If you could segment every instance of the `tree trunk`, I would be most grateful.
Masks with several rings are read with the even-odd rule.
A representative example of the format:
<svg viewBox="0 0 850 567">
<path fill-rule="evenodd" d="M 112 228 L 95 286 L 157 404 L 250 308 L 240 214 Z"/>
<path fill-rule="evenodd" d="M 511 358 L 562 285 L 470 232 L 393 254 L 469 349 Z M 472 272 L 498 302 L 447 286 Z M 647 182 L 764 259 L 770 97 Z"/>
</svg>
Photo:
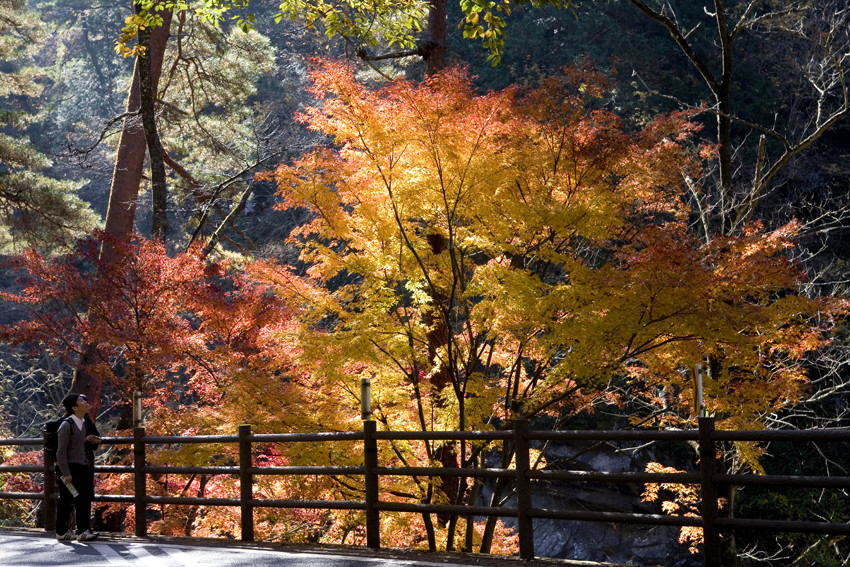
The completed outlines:
<svg viewBox="0 0 850 567">
<path fill-rule="evenodd" d="M 428 23 L 428 47 L 425 52 L 426 74 L 432 76 L 443 70 L 445 66 L 447 35 L 447 7 L 446 0 L 431 0 Z M 429 362 L 435 364 L 437 350 L 445 345 L 449 340 L 447 322 L 442 318 L 441 307 L 446 301 L 436 291 L 432 295 L 434 314 L 428 317 Z M 434 457 L 444 467 L 458 467 L 457 452 L 452 442 L 446 442 L 435 449 Z M 440 477 L 440 488 L 450 503 L 456 503 L 459 499 L 459 477 Z M 447 528 L 446 550 L 454 549 L 454 533 L 457 520 L 457 514 L 437 514 L 438 523 Z M 449 369 L 444 365 L 431 377 L 431 390 L 440 393 L 450 382 Z M 431 234 L 428 239 L 433 253 L 437 254 L 445 250 L 447 244 L 445 238 L 438 234 Z"/>
<path fill-rule="evenodd" d="M 486 521 L 479 548 L 479 553 L 486 554 L 491 553 L 493 540 L 495 533 L 495 529 L 498 518 L 493 516 L 489 516 Z M 506 479 L 498 478 L 493 488 L 493 492 L 490 498 L 489 506 L 494 507 L 499 506 L 507 484 Z"/>
<path fill-rule="evenodd" d="M 731 234 L 737 229 L 735 194 L 733 185 L 732 158 L 732 117 L 731 90 L 733 66 L 733 37 L 730 32 L 727 19 L 726 8 L 722 0 L 715 0 L 715 19 L 717 26 L 722 68 L 720 81 L 709 85 L 715 96 L 719 111 L 717 121 L 717 138 L 719 157 L 719 163 L 722 225 L 721 229 L 723 234 Z"/>
<path fill-rule="evenodd" d="M 141 55 L 137 59 L 137 67 L 139 79 L 140 105 L 140 111 L 147 148 L 151 174 L 152 212 L 152 221 L 151 234 L 153 238 L 157 238 L 164 241 L 167 235 L 168 222 L 167 217 L 167 191 L 163 150 L 156 126 L 155 111 L 155 103 L 156 95 L 152 72 L 152 65 L 151 46 L 152 34 L 151 29 L 147 27 L 138 31 L 139 44 L 143 50 Z M 141 7 L 137 3 L 136 7 L 137 13 L 141 11 Z"/>
<path fill-rule="evenodd" d="M 140 118 L 136 116 L 128 116 L 124 121 L 116 157 L 105 224 L 105 233 L 119 241 L 128 241 L 134 227 L 136 206 L 144 165 L 146 142 Z M 70 392 L 85 394 L 92 404 L 92 419 L 97 415 L 103 388 L 103 377 L 88 371 L 89 365 L 96 360 L 97 352 L 95 345 L 89 345 L 78 362 L 72 382 Z M 163 57 L 169 36 L 172 13 L 166 9 L 162 14 L 163 25 L 152 30 L 149 53 L 149 60 L 153 92 L 156 91 L 162 67 Z M 137 57 L 131 86 L 129 92 L 126 107 L 127 113 L 138 113 L 140 109 L 140 58 Z M 115 261 L 119 259 L 117 251 L 110 242 L 104 242 L 100 254 L 103 261 Z"/>
<path fill-rule="evenodd" d="M 446 67 L 447 37 L 447 7 L 446 0 L 431 0 L 431 7 L 429 13 L 428 27 L 429 45 L 425 56 L 426 68 L 426 74 L 430 76 L 442 71 Z"/>
<path fill-rule="evenodd" d="M 140 116 L 132 116 L 125 119 L 119 143 L 113 175 L 108 208 L 105 224 L 105 232 L 119 241 L 127 241 L 134 228 L 136 205 L 143 172 L 146 144 L 144 131 Z M 152 88 L 155 93 L 161 72 L 164 53 L 169 36 L 172 13 L 167 10 L 162 13 L 163 25 L 152 30 L 150 44 L 150 56 L 149 63 L 151 71 Z M 141 108 L 140 85 L 140 58 L 137 56 L 132 85 L 129 92 L 126 108 L 128 113 L 139 113 Z M 101 253 L 101 258 L 105 260 L 116 260 L 114 248 L 106 242 Z"/>
</svg>

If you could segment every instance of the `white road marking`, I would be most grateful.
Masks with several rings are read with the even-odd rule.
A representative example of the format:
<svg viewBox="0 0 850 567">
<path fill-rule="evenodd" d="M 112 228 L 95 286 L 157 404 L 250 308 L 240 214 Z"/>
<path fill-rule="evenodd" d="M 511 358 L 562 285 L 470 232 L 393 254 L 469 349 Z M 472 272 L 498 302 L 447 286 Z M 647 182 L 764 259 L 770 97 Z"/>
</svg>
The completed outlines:
<svg viewBox="0 0 850 567">
<path fill-rule="evenodd" d="M 130 564 L 127 560 L 120 555 L 117 551 L 110 546 L 102 543 L 98 544 L 87 544 L 97 551 L 107 560 L 110 565 L 117 565 L 126 566 Z"/>
<path fill-rule="evenodd" d="M 148 567 L 161 567 L 163 563 L 163 557 L 151 554 L 145 547 L 139 544 L 134 543 L 126 545 L 126 548 L 133 556 L 140 561 L 132 561 L 132 565 L 136 565 Z"/>
<path fill-rule="evenodd" d="M 166 553 L 171 558 L 176 561 L 181 565 L 185 567 L 195 567 L 199 564 L 198 560 L 194 559 L 189 555 L 185 553 L 181 550 L 175 547 L 165 546 L 161 546 L 160 549 Z"/>
</svg>

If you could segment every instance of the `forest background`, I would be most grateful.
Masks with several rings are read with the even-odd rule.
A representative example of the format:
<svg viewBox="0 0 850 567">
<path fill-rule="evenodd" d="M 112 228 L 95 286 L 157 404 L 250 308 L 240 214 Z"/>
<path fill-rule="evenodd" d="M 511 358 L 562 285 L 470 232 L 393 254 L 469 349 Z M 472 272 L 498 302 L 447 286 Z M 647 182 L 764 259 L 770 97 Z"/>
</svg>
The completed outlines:
<svg viewBox="0 0 850 567">
<path fill-rule="evenodd" d="M 520 416 L 547 428 L 690 427 L 695 417 L 695 365 L 706 367 L 706 406 L 722 428 L 843 427 L 847 414 L 845 299 L 848 186 L 848 8 L 840 2 L 692 2 L 448 3 L 184 3 L 124 5 L 1 0 L 0 241 L 4 249 L 3 434 L 35 436 L 69 387 L 94 399 L 105 430 L 126 431 L 132 390 L 145 392 L 149 429 L 161 434 L 228 433 L 241 422 L 266 432 L 357 429 L 360 377 L 372 379 L 376 418 L 385 429 L 499 429 Z M 475 525 L 457 517 L 398 517 L 387 530 L 392 545 L 512 552 L 510 531 L 494 521 Z M 847 453 L 819 446 L 809 453 L 741 444 L 723 448 L 726 468 L 846 475 Z M 769 564 L 791 557 L 843 564 L 848 545 L 826 538 L 772 535 L 727 542 L 729 561 Z M 771 511 L 771 517 L 848 519 L 847 499 L 838 494 L 800 491 L 789 497 L 731 491 L 725 513 Z M 362 536 L 357 514 L 270 512 L 261 522 L 263 537 L 352 543 Z M 384 462 L 477 466 L 513 455 L 487 446 L 426 444 L 388 447 Z M 236 534 L 239 520 L 222 512 L 183 507 L 158 520 L 162 533 Z M 481 486 L 414 479 L 388 489 L 386 498 L 462 502 L 477 499 Z M 226 478 L 153 479 L 152 491 L 214 495 L 234 491 Z M 269 446 L 260 457 L 270 464 L 355 461 L 356 453 L 321 454 Z M 299 489 L 345 497 L 362 489 L 354 478 L 334 478 Z M 688 514 L 689 494 L 672 491 L 665 509 Z M 158 455 L 163 461 L 191 463 L 211 456 L 196 452 Z M 635 466 L 657 467 L 652 451 L 634 451 Z M 659 458 L 668 466 L 689 467 L 695 454 Z M 488 493 L 494 503 L 508 499 L 511 487 L 496 485 Z M 257 489 L 279 497 L 293 489 L 282 482 Z M 103 517 L 121 523 L 127 510 L 113 507 Z M 2 517 L 23 519 L 31 511 L 15 506 Z M 699 548 L 699 534 L 684 533 L 683 542 Z M 544 449 L 535 466 L 564 466 L 547 462 Z M 121 490 L 119 477 L 100 488 Z"/>
</svg>

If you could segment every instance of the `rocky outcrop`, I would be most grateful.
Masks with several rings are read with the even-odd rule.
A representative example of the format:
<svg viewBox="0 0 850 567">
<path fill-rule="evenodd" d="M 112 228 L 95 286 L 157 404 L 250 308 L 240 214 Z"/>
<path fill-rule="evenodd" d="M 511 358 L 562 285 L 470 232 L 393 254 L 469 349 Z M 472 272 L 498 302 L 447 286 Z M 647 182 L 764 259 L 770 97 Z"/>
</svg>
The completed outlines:
<svg viewBox="0 0 850 567">
<path fill-rule="evenodd" d="M 535 556 L 604 562 L 640 566 L 697 567 L 701 565 L 701 556 L 689 554 L 686 546 L 679 543 L 679 528 L 667 526 L 649 526 L 621 523 L 581 522 L 560 520 L 534 519 Z M 643 484 L 622 484 L 536 481 L 533 485 L 532 499 L 534 508 L 656 514 L 661 513 L 658 504 L 642 502 L 639 497 L 643 491 Z M 642 471 L 645 457 L 639 461 L 624 443 L 619 446 L 574 443 L 551 446 L 546 454 L 550 468 L 565 470 L 613 472 Z M 506 525 L 515 525 L 515 519 L 503 518 Z M 485 500 L 489 499 L 489 491 L 484 491 Z M 495 461 L 490 466 L 499 466 Z"/>
</svg>

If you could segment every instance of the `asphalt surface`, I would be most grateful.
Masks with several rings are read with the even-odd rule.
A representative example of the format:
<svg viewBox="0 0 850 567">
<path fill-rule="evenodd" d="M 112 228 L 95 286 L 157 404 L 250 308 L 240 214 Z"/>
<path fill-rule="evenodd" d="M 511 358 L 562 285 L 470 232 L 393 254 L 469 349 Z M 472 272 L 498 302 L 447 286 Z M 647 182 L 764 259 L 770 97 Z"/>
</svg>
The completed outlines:
<svg viewBox="0 0 850 567">
<path fill-rule="evenodd" d="M 268 543 L 248 543 L 225 540 L 161 537 L 137 538 L 124 534 L 104 534 L 93 542 L 58 542 L 53 535 L 42 530 L 30 529 L 0 528 L 0 564 L 4 567 L 90 567 L 113 566 L 162 567 L 441 567 L 477 566 L 482 567 L 616 567 L 610 564 L 550 559 L 539 559 L 525 561 L 515 558 L 456 553 L 430 553 L 412 550 L 396 549 L 369 550 L 364 548 L 320 546 L 304 546 Z"/>
</svg>

